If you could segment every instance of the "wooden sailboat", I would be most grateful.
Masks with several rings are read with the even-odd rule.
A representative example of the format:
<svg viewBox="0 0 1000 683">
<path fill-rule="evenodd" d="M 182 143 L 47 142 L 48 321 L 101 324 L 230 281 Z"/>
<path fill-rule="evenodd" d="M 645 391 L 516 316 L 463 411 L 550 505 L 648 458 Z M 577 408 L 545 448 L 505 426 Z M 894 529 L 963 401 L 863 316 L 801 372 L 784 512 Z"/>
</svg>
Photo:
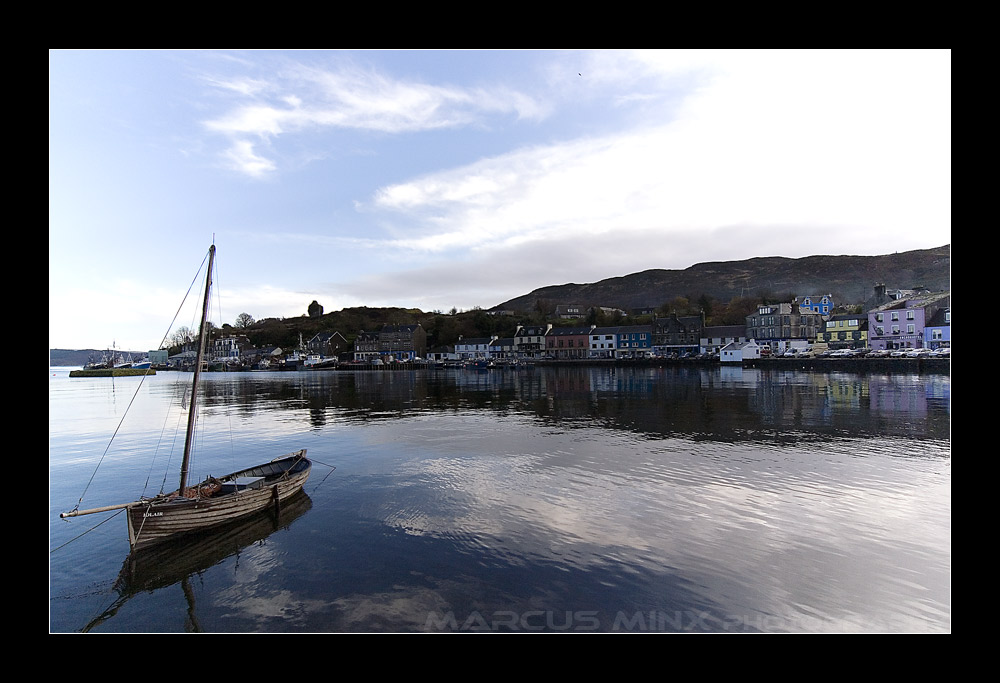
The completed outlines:
<svg viewBox="0 0 1000 683">
<path fill-rule="evenodd" d="M 273 506 L 280 507 L 281 502 L 301 490 L 310 473 L 312 464 L 306 457 L 305 449 L 279 457 L 269 462 L 251 467 L 218 478 L 210 477 L 196 486 L 188 486 L 187 478 L 194 433 L 199 382 L 208 334 L 208 313 L 215 249 L 214 244 L 210 247 L 197 359 L 194 367 L 190 407 L 178 489 L 174 492 L 132 502 L 83 510 L 76 509 L 59 515 L 65 518 L 126 508 L 131 549 L 150 546 L 186 534 L 210 529 Z"/>
</svg>

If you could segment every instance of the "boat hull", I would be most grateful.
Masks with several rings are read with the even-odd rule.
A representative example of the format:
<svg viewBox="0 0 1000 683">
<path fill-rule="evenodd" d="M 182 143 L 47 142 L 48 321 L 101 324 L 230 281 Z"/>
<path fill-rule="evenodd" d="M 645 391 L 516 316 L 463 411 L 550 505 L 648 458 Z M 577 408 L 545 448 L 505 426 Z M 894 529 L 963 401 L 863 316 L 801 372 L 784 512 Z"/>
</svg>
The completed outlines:
<svg viewBox="0 0 1000 683">
<path fill-rule="evenodd" d="M 172 494 L 136 502 L 128 507 L 128 526 L 130 543 L 133 549 L 151 546 L 187 534 L 206 530 L 274 506 L 280 507 L 281 502 L 301 490 L 311 471 L 311 464 L 303 450 L 261 465 L 236 472 L 214 480 L 223 486 L 223 490 L 209 497 L 187 498 Z"/>
</svg>

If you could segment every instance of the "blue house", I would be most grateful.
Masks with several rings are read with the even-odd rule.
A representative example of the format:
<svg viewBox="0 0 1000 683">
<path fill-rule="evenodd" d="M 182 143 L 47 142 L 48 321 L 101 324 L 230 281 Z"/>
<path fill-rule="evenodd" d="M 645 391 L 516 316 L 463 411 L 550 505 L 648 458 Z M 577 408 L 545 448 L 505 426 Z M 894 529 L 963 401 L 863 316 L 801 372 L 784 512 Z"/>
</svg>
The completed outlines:
<svg viewBox="0 0 1000 683">
<path fill-rule="evenodd" d="M 942 308 L 935 312 L 927 323 L 924 329 L 924 347 L 934 349 L 951 346 L 950 337 L 950 307 Z"/>
<path fill-rule="evenodd" d="M 624 326 L 617 328 L 616 349 L 618 358 L 639 358 L 648 356 L 652 353 L 653 343 L 652 325 L 637 325 L 635 326 Z"/>
<path fill-rule="evenodd" d="M 825 316 L 830 314 L 834 307 L 833 296 L 829 294 L 822 296 L 805 296 L 799 304 L 799 313 L 817 313 Z"/>
</svg>

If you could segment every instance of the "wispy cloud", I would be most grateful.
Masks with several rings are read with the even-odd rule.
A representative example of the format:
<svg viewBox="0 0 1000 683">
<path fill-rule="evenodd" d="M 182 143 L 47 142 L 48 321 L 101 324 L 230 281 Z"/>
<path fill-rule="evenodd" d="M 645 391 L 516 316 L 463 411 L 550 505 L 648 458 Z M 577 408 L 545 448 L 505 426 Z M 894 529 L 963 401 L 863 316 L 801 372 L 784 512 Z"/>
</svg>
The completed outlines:
<svg viewBox="0 0 1000 683">
<path fill-rule="evenodd" d="M 404 80 L 388 76 L 373 69 L 364 69 L 353 66 L 328 68 L 292 64 L 268 81 L 248 78 L 208 79 L 210 85 L 237 97 L 227 111 L 204 122 L 205 129 L 230 139 L 226 160 L 231 168 L 255 177 L 277 170 L 276 162 L 263 156 L 262 143 L 293 133 L 326 129 L 346 129 L 394 134 L 481 125 L 493 116 L 512 116 L 516 118 L 538 118 L 545 115 L 546 107 L 532 96 L 504 86 L 469 88 Z"/>
</svg>

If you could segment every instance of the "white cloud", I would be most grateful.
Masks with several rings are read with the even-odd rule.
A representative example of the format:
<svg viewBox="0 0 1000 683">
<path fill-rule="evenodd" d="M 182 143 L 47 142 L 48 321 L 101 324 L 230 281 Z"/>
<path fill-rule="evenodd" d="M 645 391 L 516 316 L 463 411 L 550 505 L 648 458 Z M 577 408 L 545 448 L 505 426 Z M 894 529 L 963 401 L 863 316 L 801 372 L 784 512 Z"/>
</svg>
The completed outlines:
<svg viewBox="0 0 1000 683">
<path fill-rule="evenodd" d="M 712 77 L 701 79 L 680 99 L 673 120 L 636 127 L 605 136 L 526 148 L 379 189 L 373 200 L 375 207 L 398 213 L 386 245 L 424 251 L 498 246 L 613 233 L 622 230 L 647 230 L 660 237 L 686 235 L 737 225 L 792 229 L 824 227 L 835 232 L 909 227 L 914 233 L 947 234 L 951 213 L 946 198 L 950 181 L 949 101 L 927 102 L 926 87 L 940 93 L 950 77 L 936 65 L 915 69 L 906 56 L 883 59 L 879 53 L 789 52 L 715 53 L 702 69 Z M 608 81 L 636 80 L 635 59 L 643 60 L 642 78 L 660 72 L 665 79 L 677 72 L 672 53 L 601 53 L 602 67 L 587 73 Z M 682 57 L 684 68 L 696 70 L 697 54 Z M 892 249 L 872 241 L 869 248 Z"/>
<path fill-rule="evenodd" d="M 351 67 L 326 69 L 298 65 L 283 71 L 281 82 L 268 82 L 246 79 L 210 81 L 220 88 L 242 96 L 230 111 L 203 123 L 208 130 L 235 139 L 228 153 L 229 160 L 250 159 L 251 164 L 234 163 L 232 167 L 255 177 L 277 169 L 276 163 L 261 157 L 256 145 L 261 141 L 296 132 L 329 128 L 359 130 L 395 134 L 475 125 L 494 115 L 512 115 L 518 118 L 536 118 L 545 115 L 545 108 L 532 97 L 504 86 L 493 88 L 471 88 L 414 82 L 392 78 L 376 71 Z"/>
<path fill-rule="evenodd" d="M 239 171 L 253 177 L 261 177 L 274 170 L 276 166 L 274 162 L 259 155 L 255 151 L 251 142 L 244 140 L 234 140 L 229 148 L 224 154 L 224 158 L 229 168 Z"/>
</svg>

